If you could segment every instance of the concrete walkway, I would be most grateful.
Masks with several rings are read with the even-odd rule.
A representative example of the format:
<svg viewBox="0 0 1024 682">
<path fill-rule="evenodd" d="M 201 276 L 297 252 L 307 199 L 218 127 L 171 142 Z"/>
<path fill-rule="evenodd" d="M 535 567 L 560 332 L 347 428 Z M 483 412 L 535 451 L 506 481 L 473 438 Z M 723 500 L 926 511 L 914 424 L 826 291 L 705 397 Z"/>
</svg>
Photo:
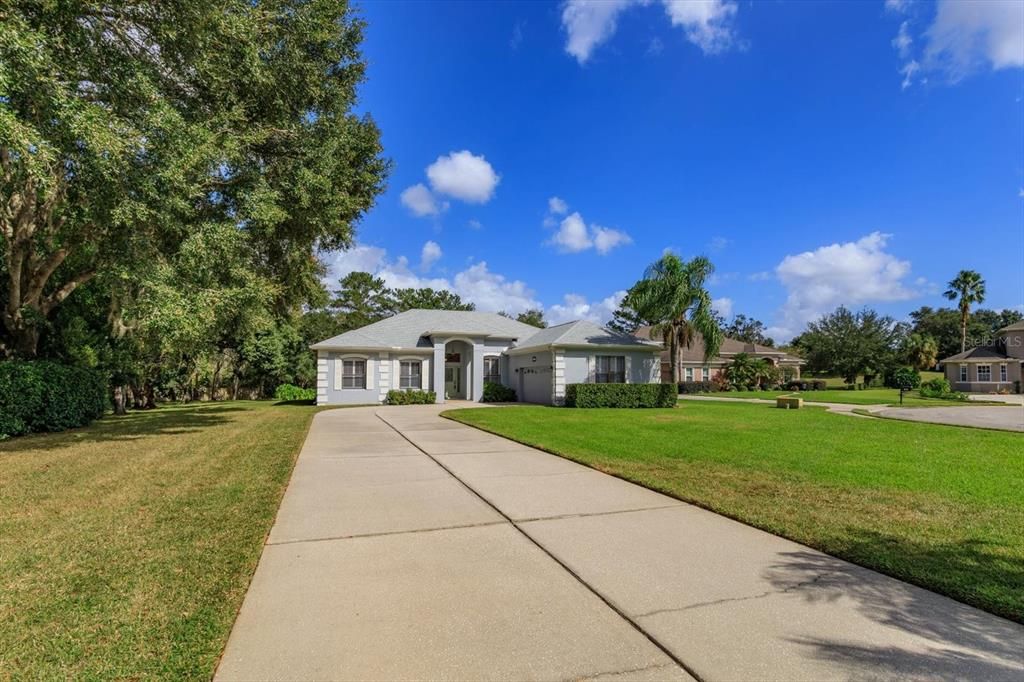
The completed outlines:
<svg viewBox="0 0 1024 682">
<path fill-rule="evenodd" d="M 958 679 L 1024 679 L 1024 627 L 587 468 L 438 417 L 439 406 L 337 409 L 317 414 L 215 678 L 219 679 L 688 680 Z"/>
</svg>

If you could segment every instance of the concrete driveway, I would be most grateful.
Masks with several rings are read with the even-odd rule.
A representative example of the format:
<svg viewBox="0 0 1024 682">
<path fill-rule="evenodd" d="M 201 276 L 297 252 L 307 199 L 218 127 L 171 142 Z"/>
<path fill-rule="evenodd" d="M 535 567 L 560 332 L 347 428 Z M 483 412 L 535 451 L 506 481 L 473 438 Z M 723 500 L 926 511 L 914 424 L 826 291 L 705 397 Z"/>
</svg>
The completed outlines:
<svg viewBox="0 0 1024 682">
<path fill-rule="evenodd" d="M 216 675 L 217 680 L 269 679 L 642 680 L 1002 679 L 1024 678 L 1024 627 L 565 460 L 438 417 L 439 406 L 336 409 L 317 414 Z"/>
</svg>

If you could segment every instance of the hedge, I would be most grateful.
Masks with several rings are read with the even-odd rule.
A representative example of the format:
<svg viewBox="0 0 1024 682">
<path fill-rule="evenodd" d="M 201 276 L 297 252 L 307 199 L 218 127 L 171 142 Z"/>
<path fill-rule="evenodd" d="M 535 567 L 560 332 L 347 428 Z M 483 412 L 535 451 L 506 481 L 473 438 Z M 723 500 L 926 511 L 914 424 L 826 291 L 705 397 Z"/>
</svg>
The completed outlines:
<svg viewBox="0 0 1024 682">
<path fill-rule="evenodd" d="M 388 405 L 432 404 L 436 402 L 436 395 L 434 391 L 420 390 L 391 390 L 387 392 L 386 401 Z"/>
<path fill-rule="evenodd" d="M 720 388 L 715 383 L 710 380 L 703 380 L 701 381 L 683 381 L 678 384 L 678 393 L 683 394 L 715 392 Z"/>
<path fill-rule="evenodd" d="M 296 401 L 310 401 L 316 399 L 316 389 L 312 388 L 303 388 L 290 384 L 282 384 L 277 387 L 274 396 L 274 400 L 287 402 Z"/>
<path fill-rule="evenodd" d="M 815 379 L 811 380 L 798 379 L 789 381 L 784 384 L 785 390 L 794 391 L 807 391 L 826 390 L 827 386 L 827 382 L 824 380 L 819 380 Z"/>
<path fill-rule="evenodd" d="M 85 425 L 102 416 L 108 405 L 107 382 L 104 375 L 93 370 L 45 361 L 9 361 L 0 363 L 0 439 L 36 432 L 59 431 Z"/>
<path fill-rule="evenodd" d="M 566 406 L 581 408 L 636 408 L 675 407 L 677 402 L 678 389 L 676 384 L 633 384 L 603 383 L 601 384 L 569 384 L 566 388 Z"/>
<path fill-rule="evenodd" d="M 489 382 L 485 382 L 482 397 L 482 402 L 515 402 L 517 399 L 516 391 L 499 383 Z"/>
</svg>

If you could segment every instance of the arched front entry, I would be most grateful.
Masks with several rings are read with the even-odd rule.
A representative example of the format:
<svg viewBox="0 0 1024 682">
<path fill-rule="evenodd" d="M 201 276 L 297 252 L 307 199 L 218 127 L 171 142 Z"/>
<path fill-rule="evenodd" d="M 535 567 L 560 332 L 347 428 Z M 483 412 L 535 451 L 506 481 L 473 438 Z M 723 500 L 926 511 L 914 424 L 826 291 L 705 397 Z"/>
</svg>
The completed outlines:
<svg viewBox="0 0 1024 682">
<path fill-rule="evenodd" d="M 444 393 L 446 399 L 457 400 L 465 400 L 471 393 L 471 370 L 473 347 L 469 343 L 459 340 L 453 340 L 445 343 L 444 360 Z"/>
</svg>

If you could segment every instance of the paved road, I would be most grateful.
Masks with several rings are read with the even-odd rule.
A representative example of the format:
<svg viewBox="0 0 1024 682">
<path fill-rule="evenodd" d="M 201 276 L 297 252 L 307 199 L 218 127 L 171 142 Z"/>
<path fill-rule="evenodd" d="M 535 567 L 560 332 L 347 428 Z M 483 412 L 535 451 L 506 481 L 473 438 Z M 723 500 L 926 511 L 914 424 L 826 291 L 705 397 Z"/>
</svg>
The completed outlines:
<svg viewBox="0 0 1024 682">
<path fill-rule="evenodd" d="M 1024 431 L 1024 405 L 1018 407 L 1014 399 L 1021 396 L 988 396 L 993 399 L 999 398 L 998 402 L 1006 402 L 1008 405 L 965 405 L 930 407 L 901 408 L 882 405 L 858 405 L 809 401 L 805 400 L 805 406 L 825 407 L 832 412 L 856 417 L 865 416 L 854 411 L 866 412 L 879 416 L 903 420 L 955 426 L 963 426 L 1012 431 Z M 731 398 L 708 396 L 686 396 L 680 396 L 680 400 L 709 401 L 736 401 L 768 405 L 775 405 L 775 400 L 752 398 Z"/>
<path fill-rule="evenodd" d="M 545 453 L 437 417 L 438 406 L 338 409 L 317 414 L 216 676 L 218 680 L 321 679 L 689 680 L 917 679 L 1021 679 L 1024 675 L 1024 627 Z"/>
<path fill-rule="evenodd" d="M 881 409 L 875 413 L 881 416 L 904 420 L 925 422 L 958 426 L 969 426 L 992 429 L 1024 432 L 1024 406 L 973 406 Z"/>
</svg>

